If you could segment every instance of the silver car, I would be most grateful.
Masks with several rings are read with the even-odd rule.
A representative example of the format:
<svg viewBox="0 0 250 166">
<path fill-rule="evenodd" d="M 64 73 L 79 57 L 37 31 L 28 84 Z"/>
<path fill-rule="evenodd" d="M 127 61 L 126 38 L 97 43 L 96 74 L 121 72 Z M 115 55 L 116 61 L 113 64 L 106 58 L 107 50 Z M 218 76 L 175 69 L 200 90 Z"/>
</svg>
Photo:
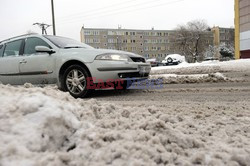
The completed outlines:
<svg viewBox="0 0 250 166">
<path fill-rule="evenodd" d="M 127 52 L 103 49 L 95 49 L 83 43 L 64 37 L 44 35 L 32 34 L 28 34 L 5 40 L 0 43 L 0 82 L 4 84 L 20 85 L 25 83 L 40 84 L 57 84 L 59 88 L 64 91 L 69 91 L 70 94 L 75 97 L 85 97 L 94 89 L 103 88 L 114 85 L 115 87 L 119 86 L 128 87 L 127 82 L 127 78 L 133 78 L 133 80 L 138 80 L 147 78 L 151 69 L 150 64 L 146 63 L 145 58 L 139 55 Z"/>
</svg>

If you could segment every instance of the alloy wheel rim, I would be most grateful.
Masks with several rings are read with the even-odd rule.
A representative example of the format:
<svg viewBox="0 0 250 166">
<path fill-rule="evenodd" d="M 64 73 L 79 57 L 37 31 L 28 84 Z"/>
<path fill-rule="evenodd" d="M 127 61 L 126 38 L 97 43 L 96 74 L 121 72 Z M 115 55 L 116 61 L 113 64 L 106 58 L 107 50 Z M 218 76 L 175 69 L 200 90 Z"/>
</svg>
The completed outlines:
<svg viewBox="0 0 250 166">
<path fill-rule="evenodd" d="M 75 69 L 73 70 L 72 70 L 67 74 L 66 81 L 66 85 L 69 91 L 74 94 L 78 94 L 82 93 L 85 89 L 86 85 L 86 79 L 82 71 Z"/>
</svg>

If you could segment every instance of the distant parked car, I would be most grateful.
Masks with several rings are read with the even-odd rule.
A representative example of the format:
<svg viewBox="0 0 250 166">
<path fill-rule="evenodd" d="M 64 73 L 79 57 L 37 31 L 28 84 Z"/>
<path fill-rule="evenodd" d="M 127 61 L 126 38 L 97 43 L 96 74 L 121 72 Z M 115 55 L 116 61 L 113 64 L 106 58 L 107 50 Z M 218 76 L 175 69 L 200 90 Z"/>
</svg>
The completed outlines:
<svg viewBox="0 0 250 166">
<path fill-rule="evenodd" d="M 165 65 L 178 65 L 180 63 L 185 62 L 185 57 L 178 54 L 169 54 L 171 55 L 167 55 L 166 58 L 161 62 Z"/>
<path fill-rule="evenodd" d="M 205 57 L 203 61 L 211 61 L 218 60 L 218 58 L 210 57 L 206 57 L 206 59 Z"/>
<path fill-rule="evenodd" d="M 151 67 L 162 66 L 163 66 L 163 62 L 162 64 L 159 60 L 158 62 L 155 58 L 151 59 L 148 59 L 145 61 L 151 64 Z"/>
<path fill-rule="evenodd" d="M 98 83 L 107 83 L 111 86 L 120 81 L 123 82 L 122 88 L 127 88 L 126 82 L 128 78 L 132 78 L 135 80 L 146 79 L 149 75 L 151 67 L 142 56 L 132 53 L 122 51 L 102 49 L 95 49 L 83 43 L 68 38 L 55 36 L 33 34 L 29 34 L 5 40 L 0 42 L 0 81 L 4 84 L 20 85 L 25 83 L 40 84 L 57 84 L 59 88 L 64 91 L 68 91 L 71 95 L 77 98 L 87 96 L 95 87 L 94 85 Z"/>
</svg>

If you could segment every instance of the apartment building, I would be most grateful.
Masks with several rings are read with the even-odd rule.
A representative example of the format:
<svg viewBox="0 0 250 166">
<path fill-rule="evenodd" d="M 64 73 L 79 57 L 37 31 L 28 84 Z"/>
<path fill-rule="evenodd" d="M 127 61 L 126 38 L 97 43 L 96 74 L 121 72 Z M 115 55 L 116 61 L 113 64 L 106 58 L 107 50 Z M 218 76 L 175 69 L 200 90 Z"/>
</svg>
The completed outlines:
<svg viewBox="0 0 250 166">
<path fill-rule="evenodd" d="M 225 43 L 227 45 L 234 44 L 234 38 L 235 32 L 234 28 L 225 28 L 217 26 L 211 29 L 213 33 L 213 37 L 214 41 L 213 42 L 215 46 L 219 46 L 221 43 Z"/>
<path fill-rule="evenodd" d="M 235 47 L 236 59 L 243 58 L 250 58 L 250 0 L 235 0 Z"/>
<path fill-rule="evenodd" d="M 168 30 L 154 30 L 153 28 L 150 30 L 145 30 L 123 29 L 120 27 L 117 29 L 108 29 L 86 28 L 82 27 L 81 32 L 81 41 L 94 47 L 95 48 L 113 49 L 126 51 L 131 52 L 142 55 L 147 58 L 156 58 L 160 60 L 163 59 L 166 55 L 174 53 L 174 45 L 170 42 L 173 35 L 174 31 Z"/>
<path fill-rule="evenodd" d="M 83 26 L 80 33 L 81 41 L 95 48 L 113 49 L 126 51 L 135 53 L 143 56 L 147 58 L 155 58 L 161 60 L 165 58 L 167 54 L 183 54 L 182 48 L 178 42 L 176 34 L 178 35 L 175 30 L 154 30 L 153 28 L 150 30 L 121 29 L 123 28 L 119 27 L 117 29 L 88 28 L 86 28 Z M 202 37 L 204 39 L 200 46 L 204 47 L 208 47 L 210 45 L 218 45 L 221 43 L 232 43 L 234 40 L 234 29 L 228 28 L 214 27 L 209 31 L 203 32 Z M 192 61 L 192 55 L 186 55 L 187 60 Z M 203 56 L 197 58 L 201 61 L 203 60 Z M 216 57 L 220 57 L 219 52 L 218 52 Z"/>
<path fill-rule="evenodd" d="M 210 30 L 213 32 L 213 45 L 217 47 L 218 47 L 223 44 L 225 44 L 225 46 L 229 48 L 232 47 L 233 49 L 234 45 L 235 31 L 235 29 L 233 28 L 224 28 L 218 26 L 214 27 Z M 220 51 L 221 50 L 217 50 L 214 56 L 214 58 L 219 59 L 221 58 Z"/>
</svg>

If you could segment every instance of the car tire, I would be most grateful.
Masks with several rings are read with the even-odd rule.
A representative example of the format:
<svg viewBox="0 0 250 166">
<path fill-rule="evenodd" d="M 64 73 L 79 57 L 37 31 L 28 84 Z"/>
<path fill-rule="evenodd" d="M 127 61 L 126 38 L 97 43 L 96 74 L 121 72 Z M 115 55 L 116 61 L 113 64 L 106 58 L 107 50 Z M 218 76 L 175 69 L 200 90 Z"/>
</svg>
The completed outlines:
<svg viewBox="0 0 250 166">
<path fill-rule="evenodd" d="M 89 96 L 93 90 L 92 89 L 88 89 L 88 85 L 89 83 L 86 79 L 91 77 L 89 73 L 86 70 L 86 69 L 79 65 L 72 65 L 68 67 L 64 73 L 63 78 L 63 83 L 62 83 L 65 90 L 69 92 L 73 97 L 77 98 L 81 98 Z"/>
</svg>

